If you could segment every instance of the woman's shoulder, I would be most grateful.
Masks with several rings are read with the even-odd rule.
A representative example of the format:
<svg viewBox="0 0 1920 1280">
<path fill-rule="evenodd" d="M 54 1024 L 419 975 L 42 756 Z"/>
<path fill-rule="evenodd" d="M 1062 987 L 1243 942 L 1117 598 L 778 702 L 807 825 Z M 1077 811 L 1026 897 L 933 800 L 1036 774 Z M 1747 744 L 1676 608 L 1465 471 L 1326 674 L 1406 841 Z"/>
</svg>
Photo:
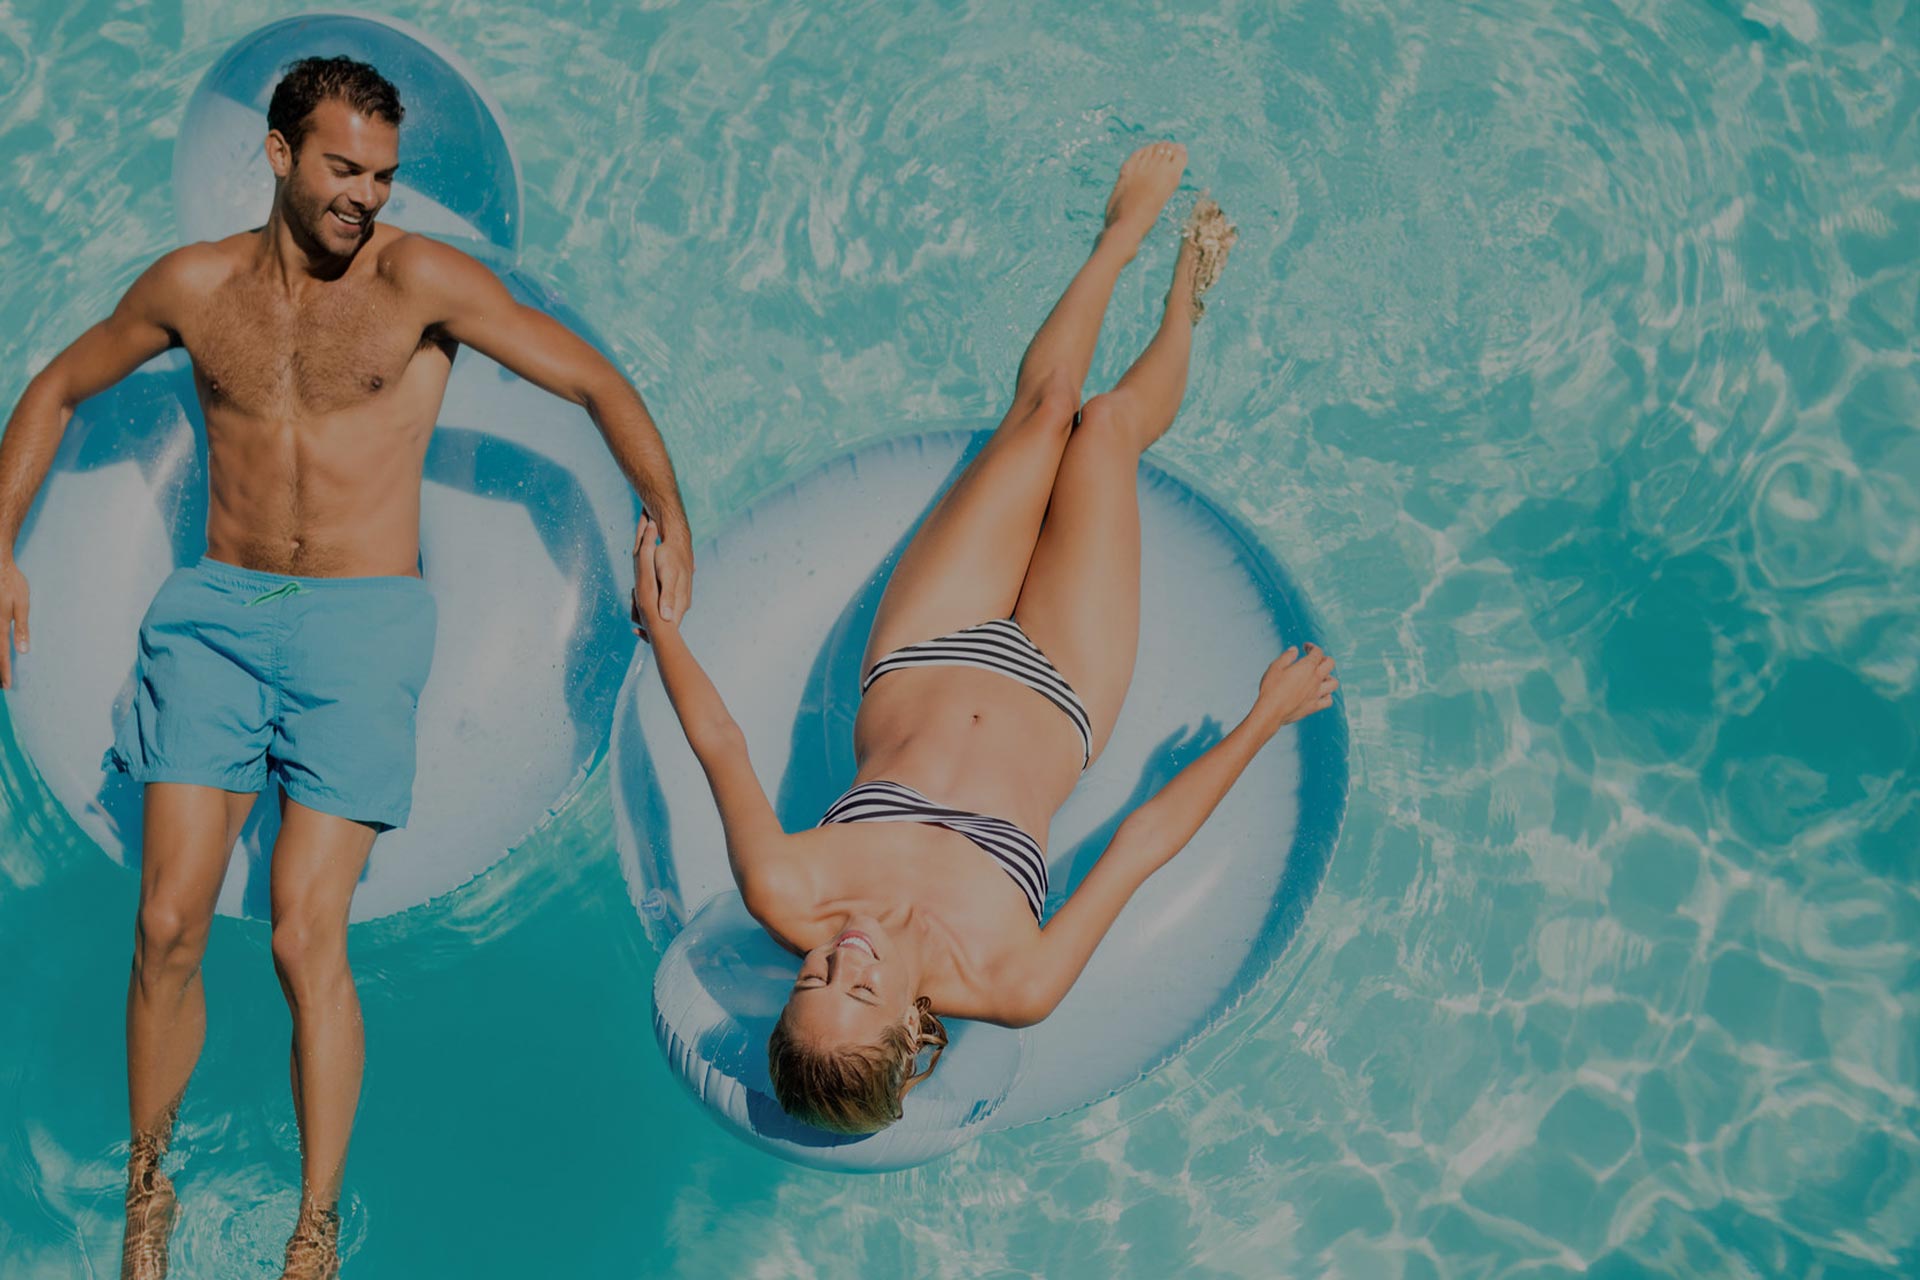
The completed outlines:
<svg viewBox="0 0 1920 1280">
<path fill-rule="evenodd" d="M 938 1014 L 1014 1026 L 1025 1025 L 1034 1020 L 1025 1016 L 1027 1004 L 1023 994 L 1040 930 L 1022 902 L 1015 911 L 1005 902 L 986 901 L 970 912 L 941 913 L 937 930 L 945 935 L 944 962 L 936 967 L 926 990 Z"/>
<path fill-rule="evenodd" d="M 817 872 L 809 855 L 811 831 L 774 836 L 780 847 L 736 868 L 735 877 L 744 904 L 751 915 L 783 946 L 800 953 L 807 949 L 806 938 L 816 930 L 812 927 L 820 916 L 821 894 Z"/>
<path fill-rule="evenodd" d="M 937 1014 L 1016 1027 L 1031 1025 L 1045 1015 L 1035 1014 L 1023 961 L 1030 941 L 1011 932 L 985 940 L 970 962 L 957 965 L 927 992 Z"/>
<path fill-rule="evenodd" d="M 873 842 L 866 833 L 848 826 L 814 827 L 770 837 L 777 847 L 759 850 L 756 856 L 739 864 L 735 877 L 747 910 L 783 945 L 799 953 L 818 943 L 812 938 L 828 926 L 830 907 L 864 891 L 862 866 Z"/>
</svg>

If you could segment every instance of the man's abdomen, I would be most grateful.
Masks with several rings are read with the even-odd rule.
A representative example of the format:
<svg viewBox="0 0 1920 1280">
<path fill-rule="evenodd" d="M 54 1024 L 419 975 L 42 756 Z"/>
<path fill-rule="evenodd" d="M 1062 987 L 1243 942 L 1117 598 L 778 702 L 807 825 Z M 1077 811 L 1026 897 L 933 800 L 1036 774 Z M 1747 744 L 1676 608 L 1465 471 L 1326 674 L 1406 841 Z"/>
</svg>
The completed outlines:
<svg viewBox="0 0 1920 1280">
<path fill-rule="evenodd" d="M 418 571 L 420 490 L 430 423 L 423 429 L 338 415 L 313 422 L 287 425 L 209 419 L 209 479 L 208 552 L 214 559 L 266 572 L 325 577 L 408 575 Z"/>
</svg>

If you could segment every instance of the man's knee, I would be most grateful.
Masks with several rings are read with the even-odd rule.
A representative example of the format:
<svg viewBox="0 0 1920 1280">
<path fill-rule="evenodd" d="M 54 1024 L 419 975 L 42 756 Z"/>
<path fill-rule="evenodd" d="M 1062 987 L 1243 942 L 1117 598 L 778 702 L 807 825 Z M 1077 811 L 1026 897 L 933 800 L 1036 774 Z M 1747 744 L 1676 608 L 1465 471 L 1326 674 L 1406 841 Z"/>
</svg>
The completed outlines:
<svg viewBox="0 0 1920 1280">
<path fill-rule="evenodd" d="M 297 1001 L 328 986 L 347 972 L 345 921 L 323 920 L 308 912 L 295 908 L 277 912 L 272 926 L 271 949 L 276 970 L 289 995 Z"/>
<path fill-rule="evenodd" d="M 165 893 L 155 893 L 142 902 L 136 918 L 135 964 L 143 978 L 171 978 L 177 980 L 190 976 L 199 966 L 204 955 L 211 924 L 211 913 L 196 906 L 188 905 Z"/>
</svg>

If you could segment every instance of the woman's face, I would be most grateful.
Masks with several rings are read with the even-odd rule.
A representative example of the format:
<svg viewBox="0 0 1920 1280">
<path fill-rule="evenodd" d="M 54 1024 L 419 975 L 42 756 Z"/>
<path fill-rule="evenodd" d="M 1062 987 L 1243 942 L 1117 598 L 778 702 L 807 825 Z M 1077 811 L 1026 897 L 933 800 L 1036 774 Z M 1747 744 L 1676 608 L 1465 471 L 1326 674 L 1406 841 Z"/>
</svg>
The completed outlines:
<svg viewBox="0 0 1920 1280">
<path fill-rule="evenodd" d="M 893 941 L 876 919 L 853 917 L 834 939 L 805 953 L 789 998 L 789 1024 L 795 1032 L 821 1049 L 832 1049 L 845 1045 L 878 1043 L 888 1024 L 904 1022 L 913 1026 L 913 992 L 907 988 L 907 966 L 891 955 Z"/>
</svg>

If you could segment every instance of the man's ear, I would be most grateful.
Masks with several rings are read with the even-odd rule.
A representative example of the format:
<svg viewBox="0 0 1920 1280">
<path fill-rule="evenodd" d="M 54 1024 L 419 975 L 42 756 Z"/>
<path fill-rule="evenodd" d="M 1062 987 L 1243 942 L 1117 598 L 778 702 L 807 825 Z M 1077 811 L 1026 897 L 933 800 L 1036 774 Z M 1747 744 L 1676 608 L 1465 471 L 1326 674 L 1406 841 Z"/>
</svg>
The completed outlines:
<svg viewBox="0 0 1920 1280">
<path fill-rule="evenodd" d="M 271 169 L 277 179 L 285 179 L 290 173 L 293 163 L 293 152 L 284 135 L 277 130 L 270 130 L 265 139 L 264 150 Z"/>
</svg>

